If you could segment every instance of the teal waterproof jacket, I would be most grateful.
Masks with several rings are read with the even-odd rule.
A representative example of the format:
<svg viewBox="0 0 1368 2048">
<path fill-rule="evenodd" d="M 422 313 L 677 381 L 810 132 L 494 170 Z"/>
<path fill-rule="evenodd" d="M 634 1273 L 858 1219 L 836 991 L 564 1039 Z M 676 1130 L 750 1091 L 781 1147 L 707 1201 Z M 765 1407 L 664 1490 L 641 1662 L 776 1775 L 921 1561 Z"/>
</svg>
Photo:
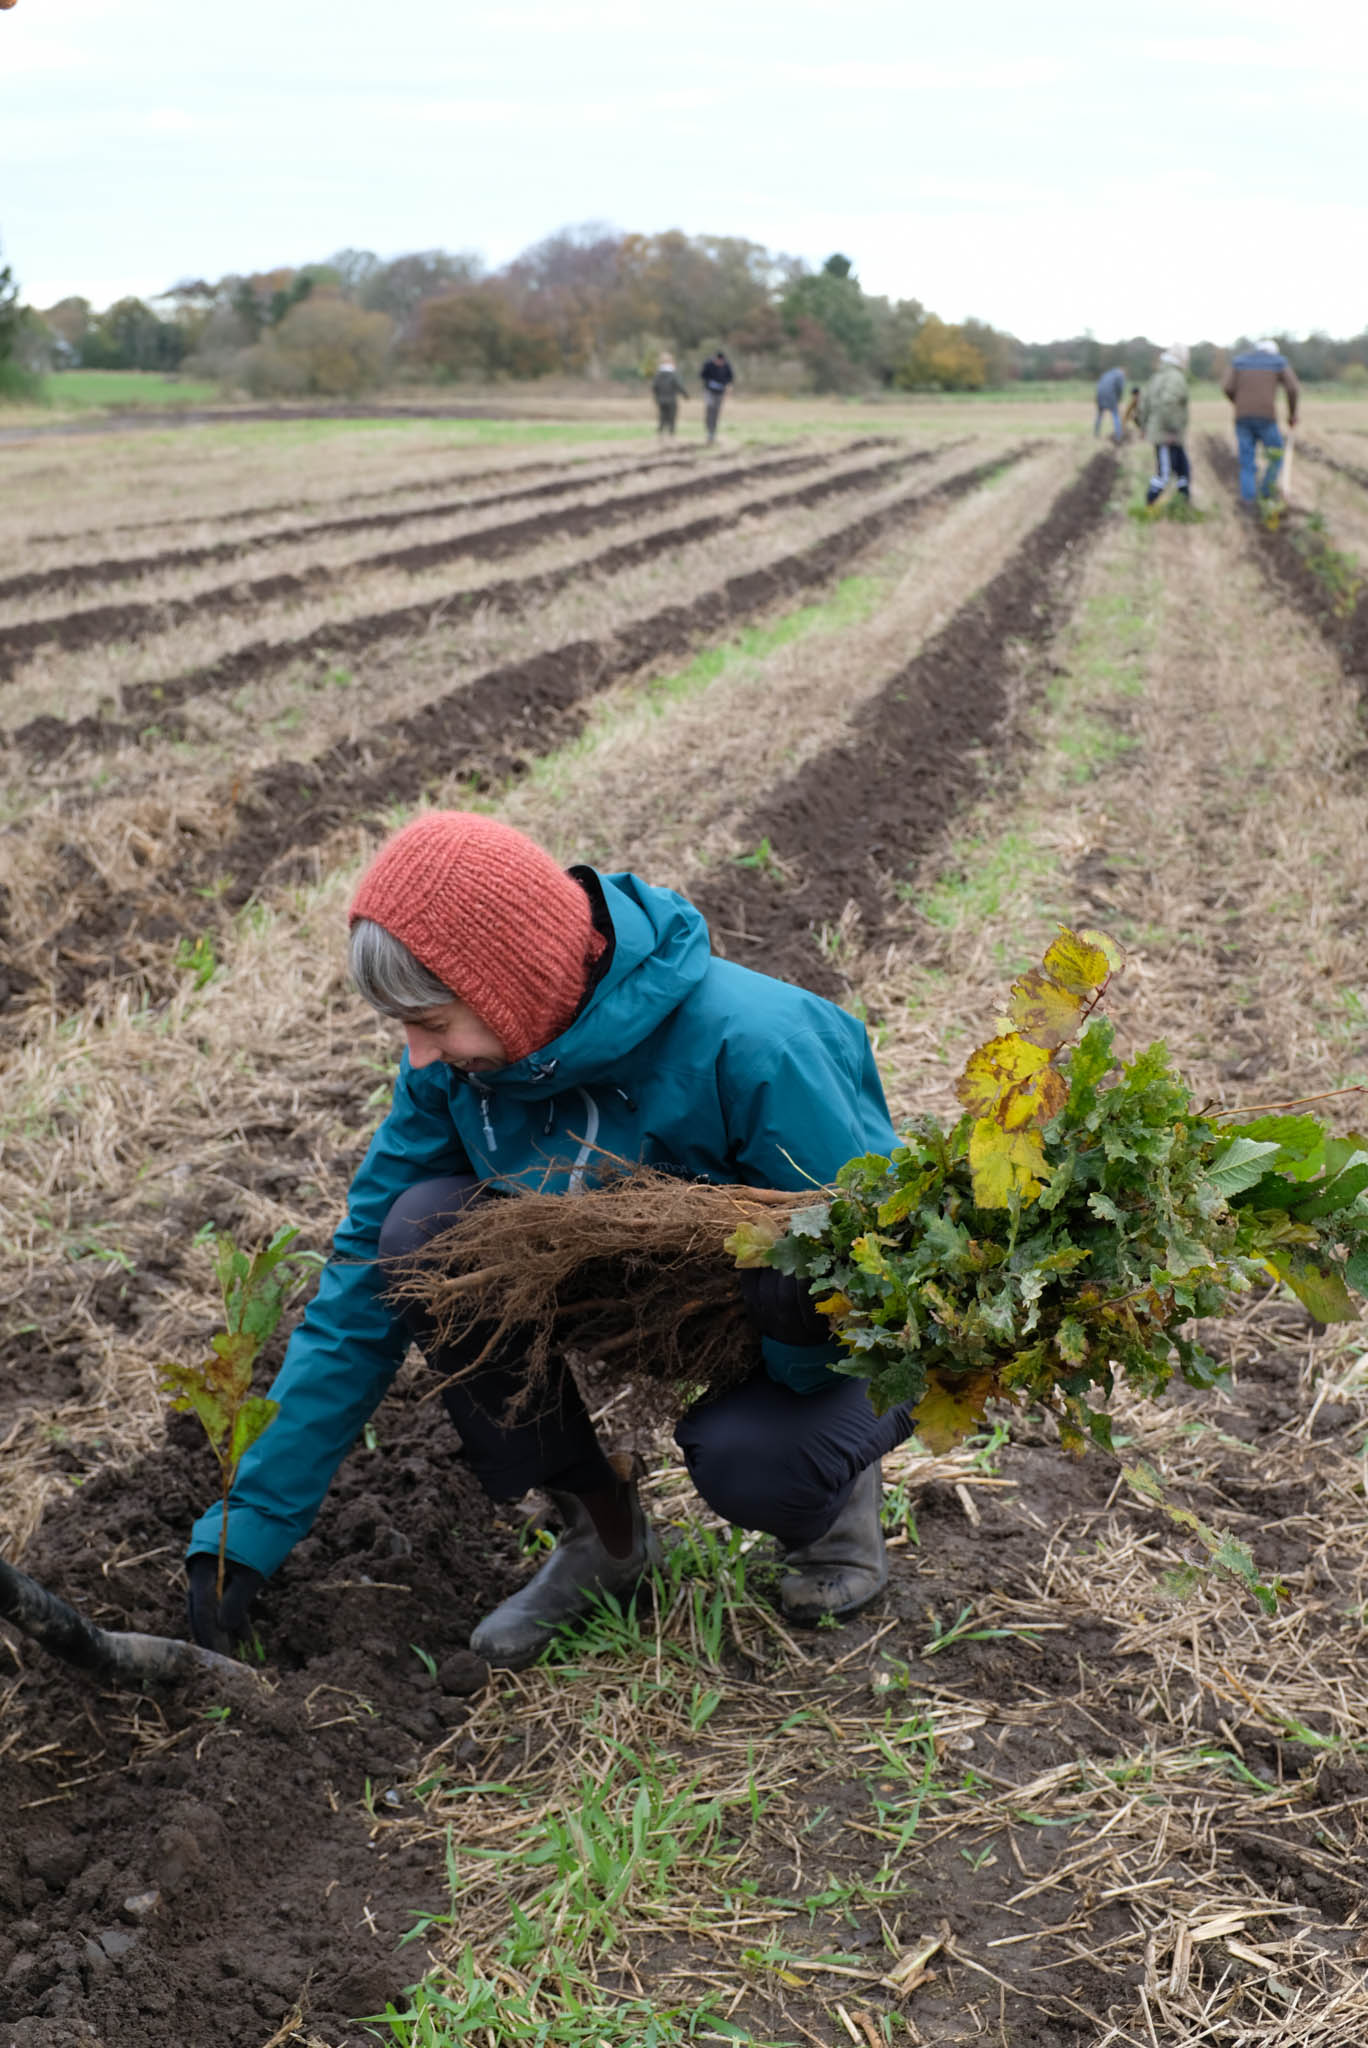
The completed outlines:
<svg viewBox="0 0 1368 2048">
<path fill-rule="evenodd" d="M 350 1187 L 348 1213 L 271 1390 L 280 1414 L 243 1460 L 229 1503 L 228 1556 L 269 1576 L 310 1528 L 338 1465 L 385 1393 L 407 1351 L 410 1337 L 385 1297 L 376 1259 L 379 1234 L 391 1205 L 405 1189 L 425 1179 L 471 1172 L 508 1191 L 522 1185 L 574 1195 L 604 1156 L 674 1168 L 696 1178 L 794 1190 L 829 1181 L 848 1158 L 896 1143 L 865 1027 L 852 1016 L 809 992 L 713 957 L 705 920 L 684 898 L 626 874 L 571 870 L 592 897 L 597 925 L 612 934 L 611 953 L 579 1015 L 557 1040 L 509 1067 L 473 1078 L 443 1063 L 414 1070 L 403 1055 L 391 1107 Z M 840 1347 L 794 1347 L 763 1340 L 770 1375 L 803 1392 L 825 1384 Z M 217 1504 L 194 1525 L 189 1552 L 217 1549 L 222 1511 Z"/>
</svg>

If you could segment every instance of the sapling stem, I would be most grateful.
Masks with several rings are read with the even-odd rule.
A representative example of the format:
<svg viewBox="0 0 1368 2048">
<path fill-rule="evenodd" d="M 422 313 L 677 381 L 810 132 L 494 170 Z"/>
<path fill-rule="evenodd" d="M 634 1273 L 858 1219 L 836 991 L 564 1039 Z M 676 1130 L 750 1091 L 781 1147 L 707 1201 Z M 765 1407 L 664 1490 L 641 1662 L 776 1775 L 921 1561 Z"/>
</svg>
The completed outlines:
<svg viewBox="0 0 1368 2048">
<path fill-rule="evenodd" d="M 1226 1108 L 1214 1108 L 1207 1112 L 1213 1120 L 1232 1117 L 1249 1118 L 1265 1114 L 1276 1114 L 1344 1096 L 1368 1092 L 1368 1084 L 1359 1083 L 1287 1101 Z"/>
<path fill-rule="evenodd" d="M 223 1306 L 224 1327 L 211 1341 L 210 1356 L 198 1365 L 168 1364 L 161 1369 L 160 1381 L 175 1410 L 198 1414 L 220 1468 L 221 1511 L 217 1555 L 216 1598 L 222 1602 L 226 1578 L 228 1518 L 231 1488 L 243 1456 L 275 1419 L 278 1403 L 251 1393 L 253 1368 L 262 1347 L 278 1325 L 288 1296 L 318 1262 L 315 1254 L 291 1251 L 299 1230 L 289 1226 L 277 1231 L 266 1247 L 249 1257 L 224 1233 L 212 1237 L 210 1243 Z"/>
</svg>

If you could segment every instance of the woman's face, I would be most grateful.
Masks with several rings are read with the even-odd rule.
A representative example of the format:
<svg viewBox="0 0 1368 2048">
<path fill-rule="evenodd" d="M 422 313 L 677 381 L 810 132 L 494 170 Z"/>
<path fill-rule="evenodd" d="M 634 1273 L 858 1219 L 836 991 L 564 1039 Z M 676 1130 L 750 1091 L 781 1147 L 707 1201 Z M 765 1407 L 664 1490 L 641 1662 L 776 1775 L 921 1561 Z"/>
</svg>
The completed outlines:
<svg viewBox="0 0 1368 2048">
<path fill-rule="evenodd" d="M 472 1074 L 491 1071 L 508 1065 L 508 1055 L 499 1038 L 462 1002 L 454 997 L 451 1001 L 402 1020 L 411 1067 L 418 1070 L 438 1061 Z"/>
</svg>

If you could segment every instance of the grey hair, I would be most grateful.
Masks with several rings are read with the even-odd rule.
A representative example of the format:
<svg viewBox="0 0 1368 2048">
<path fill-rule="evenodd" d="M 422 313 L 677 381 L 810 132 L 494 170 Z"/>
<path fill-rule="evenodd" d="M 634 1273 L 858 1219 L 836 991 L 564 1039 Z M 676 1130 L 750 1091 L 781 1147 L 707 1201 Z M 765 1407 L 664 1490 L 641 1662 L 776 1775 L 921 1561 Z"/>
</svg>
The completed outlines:
<svg viewBox="0 0 1368 2048">
<path fill-rule="evenodd" d="M 382 925 L 361 917 L 351 928 L 349 947 L 350 972 L 359 994 L 380 1014 L 401 1019 L 454 1001 L 453 992 L 415 958 L 411 951 Z"/>
</svg>

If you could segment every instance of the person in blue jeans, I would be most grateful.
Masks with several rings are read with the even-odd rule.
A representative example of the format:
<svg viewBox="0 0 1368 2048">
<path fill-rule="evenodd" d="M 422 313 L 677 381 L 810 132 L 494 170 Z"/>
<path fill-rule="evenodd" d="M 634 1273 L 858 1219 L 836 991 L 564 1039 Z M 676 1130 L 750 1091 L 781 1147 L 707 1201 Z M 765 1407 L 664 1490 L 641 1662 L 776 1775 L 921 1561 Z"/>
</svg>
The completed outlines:
<svg viewBox="0 0 1368 2048">
<path fill-rule="evenodd" d="M 1233 356 L 1221 388 L 1234 406 L 1238 450 L 1241 501 L 1247 506 L 1273 498 L 1278 491 L 1284 443 L 1277 421 L 1277 394 L 1280 387 L 1286 395 L 1288 434 L 1297 424 L 1300 388 L 1294 371 L 1275 340 L 1268 338 Z M 1262 446 L 1266 458 L 1261 482 L 1257 473 L 1257 450 Z"/>
<path fill-rule="evenodd" d="M 470 1643 L 493 1666 L 527 1665 L 601 1593 L 626 1600 L 661 1557 L 628 1466 L 605 1449 L 565 1361 L 533 1389 L 519 1343 L 491 1346 L 484 1330 L 451 1339 L 393 1289 L 402 1265 L 473 1200 L 513 1199 L 526 1186 L 574 1199 L 605 1161 L 636 1160 L 702 1180 L 794 1189 L 829 1182 L 847 1158 L 896 1144 L 865 1026 L 826 999 L 713 956 L 705 920 L 685 898 L 629 874 L 561 866 L 527 837 L 487 814 L 433 811 L 413 820 L 382 848 L 363 876 L 350 910 L 350 967 L 359 995 L 400 1028 L 405 1043 L 391 1106 L 355 1176 L 330 1258 L 271 1389 L 280 1413 L 243 1459 L 228 1501 L 225 1594 L 216 1594 L 220 1505 L 197 1520 L 188 1547 L 190 1629 L 199 1643 L 222 1650 L 244 1631 L 254 1597 L 312 1524 L 334 1475 L 414 1343 L 436 1373 L 467 1464 L 495 1503 L 541 1488 L 552 1497 L 563 1535 L 530 1580 L 479 1622 Z M 830 1370 L 843 1355 L 803 1280 L 765 1268 L 738 1278 L 759 1337 L 753 1376 L 685 1413 L 675 1435 L 697 1492 L 726 1521 L 774 1535 L 784 1552 L 779 1605 L 795 1623 L 855 1613 L 887 1583 L 879 1460 L 913 1429 L 907 1408 L 876 1416 L 863 1382 Z"/>
<path fill-rule="evenodd" d="M 1125 391 L 1125 373 L 1123 367 L 1115 366 L 1102 373 L 1096 385 L 1096 413 L 1093 438 L 1098 436 L 1105 415 L 1109 413 L 1112 420 L 1114 442 L 1119 446 L 1123 439 L 1121 404 Z"/>
</svg>

